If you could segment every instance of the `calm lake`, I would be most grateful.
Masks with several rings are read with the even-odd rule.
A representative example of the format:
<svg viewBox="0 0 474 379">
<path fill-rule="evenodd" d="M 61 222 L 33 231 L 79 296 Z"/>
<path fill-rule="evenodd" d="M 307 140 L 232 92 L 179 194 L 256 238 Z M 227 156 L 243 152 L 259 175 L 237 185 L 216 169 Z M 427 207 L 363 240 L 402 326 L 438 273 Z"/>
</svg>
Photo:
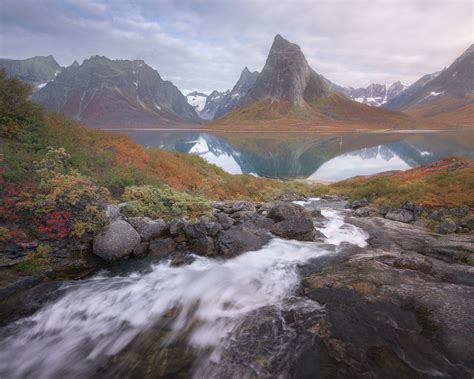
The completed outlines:
<svg viewBox="0 0 474 379">
<path fill-rule="evenodd" d="M 448 155 L 462 156 L 474 159 L 474 131 L 439 131 L 356 133 L 216 133 L 198 131 L 142 130 L 131 130 L 125 132 L 137 142 L 148 148 L 155 147 L 163 149 L 195 154 L 233 174 L 249 174 L 258 176 L 284 179 L 297 178 L 328 182 L 340 180 L 358 175 L 367 175 L 390 170 L 404 170 L 431 162 Z"/>
</svg>

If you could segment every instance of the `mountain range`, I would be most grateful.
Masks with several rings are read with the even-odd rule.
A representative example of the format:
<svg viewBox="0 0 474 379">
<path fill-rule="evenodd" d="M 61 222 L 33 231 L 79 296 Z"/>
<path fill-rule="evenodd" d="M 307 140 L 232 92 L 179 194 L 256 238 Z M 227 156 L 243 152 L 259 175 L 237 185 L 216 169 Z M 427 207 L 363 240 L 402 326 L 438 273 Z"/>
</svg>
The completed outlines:
<svg viewBox="0 0 474 379">
<path fill-rule="evenodd" d="M 10 75 L 15 76 L 34 87 L 33 99 L 44 105 L 47 110 L 62 112 L 91 127 L 110 128 L 164 127 L 194 124 L 215 120 L 211 125 L 224 125 L 276 120 L 295 123 L 310 123 L 314 125 L 345 125 L 351 127 L 369 125 L 379 127 L 395 127 L 413 125 L 421 120 L 465 126 L 472 125 L 474 117 L 474 82 L 472 73 L 474 66 L 474 45 L 470 46 L 452 65 L 436 73 L 426 75 L 409 86 L 399 81 L 388 86 L 374 83 L 365 88 L 343 87 L 332 82 L 311 68 L 299 46 L 277 35 L 274 39 L 262 72 L 252 71 L 245 67 L 233 89 L 224 92 L 214 91 L 209 95 L 196 91 L 183 95 L 173 83 L 163 80 L 158 72 L 141 60 L 113 60 L 96 55 L 80 63 L 76 62 L 67 67 L 61 67 L 52 56 L 31 58 L 22 60 L 0 59 L 0 65 Z"/>
</svg>

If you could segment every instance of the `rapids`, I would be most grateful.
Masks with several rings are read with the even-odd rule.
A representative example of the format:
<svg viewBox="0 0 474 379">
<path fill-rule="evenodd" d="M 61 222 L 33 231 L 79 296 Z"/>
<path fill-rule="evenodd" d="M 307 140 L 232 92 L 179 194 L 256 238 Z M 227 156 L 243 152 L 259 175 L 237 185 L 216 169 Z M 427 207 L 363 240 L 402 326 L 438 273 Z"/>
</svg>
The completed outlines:
<svg viewBox="0 0 474 379">
<path fill-rule="evenodd" d="M 337 253 L 337 246 L 344 242 L 350 242 L 362 247 L 366 246 L 367 233 L 354 226 L 345 224 L 339 211 L 327 209 L 322 212 L 328 220 L 319 230 L 327 237 L 324 243 L 292 241 L 274 238 L 262 249 L 245 253 L 232 259 L 220 260 L 196 256 L 191 264 L 175 267 L 167 260 L 152 265 L 148 270 L 119 276 L 103 273 L 92 278 L 66 284 L 65 294 L 47 305 L 30 317 L 18 321 L 0 330 L 0 378 L 20 378 L 82 377 L 91 373 L 111 356 L 118 353 L 136 338 L 172 312 L 171 332 L 167 336 L 165 343 L 170 343 L 186 331 L 187 343 L 192 347 L 211 350 L 213 360 L 219 360 L 219 350 L 224 348 L 226 340 L 245 314 L 265 306 L 283 306 L 284 300 L 292 295 L 299 283 L 298 265 L 321 256 Z"/>
</svg>

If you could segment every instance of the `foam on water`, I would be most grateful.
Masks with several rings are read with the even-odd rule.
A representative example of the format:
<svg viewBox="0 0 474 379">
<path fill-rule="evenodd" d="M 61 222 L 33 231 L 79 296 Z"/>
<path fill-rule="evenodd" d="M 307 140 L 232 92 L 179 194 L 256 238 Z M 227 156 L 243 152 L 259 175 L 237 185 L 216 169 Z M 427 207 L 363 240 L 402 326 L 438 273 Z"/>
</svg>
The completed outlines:
<svg viewBox="0 0 474 379">
<path fill-rule="evenodd" d="M 218 349 L 245 314 L 264 306 L 281 304 L 290 296 L 299 282 L 297 265 L 310 259 L 330 254 L 335 250 L 322 243 L 291 241 L 274 238 L 260 250 L 246 253 L 225 261 L 197 257 L 194 262 L 186 266 L 174 267 L 167 262 L 152 266 L 151 272 L 112 277 L 102 276 L 72 284 L 63 297 L 47 306 L 31 317 L 19 321 L 4 330 L 0 340 L 0 377 L 16 378 L 21 377 L 35 377 L 79 376 L 108 356 L 115 354 L 129 344 L 139 333 L 147 330 L 173 308 L 177 312 L 172 324 L 171 340 L 191 325 L 196 325 L 189 336 L 189 344 L 199 347 L 208 347 Z M 330 219 L 321 231 L 326 235 L 328 244 L 338 245 L 345 240 L 365 247 L 366 233 L 356 227 L 345 224 L 341 215 L 337 211 L 324 210 L 323 214 Z"/>
</svg>

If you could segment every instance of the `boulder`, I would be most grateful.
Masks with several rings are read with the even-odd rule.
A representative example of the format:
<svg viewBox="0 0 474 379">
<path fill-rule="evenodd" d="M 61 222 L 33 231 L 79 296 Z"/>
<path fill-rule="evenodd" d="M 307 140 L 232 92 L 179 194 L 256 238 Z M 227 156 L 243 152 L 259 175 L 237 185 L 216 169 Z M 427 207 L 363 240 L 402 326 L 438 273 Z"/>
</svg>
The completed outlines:
<svg viewBox="0 0 474 379">
<path fill-rule="evenodd" d="M 151 241 L 149 245 L 149 254 L 152 256 L 161 258 L 166 257 L 171 253 L 176 250 L 177 246 L 176 242 L 173 239 L 169 238 L 165 238 L 167 239 L 160 239 Z"/>
<path fill-rule="evenodd" d="M 401 204 L 400 208 L 403 209 L 413 212 L 415 207 L 415 206 L 412 202 L 408 201 L 405 201 Z"/>
<path fill-rule="evenodd" d="M 95 237 L 93 245 L 93 253 L 98 256 L 107 261 L 114 261 L 128 257 L 140 242 L 140 236 L 138 233 L 129 223 L 122 220 L 116 220 L 111 223 L 99 234 Z"/>
<path fill-rule="evenodd" d="M 273 234 L 283 238 L 290 239 L 294 239 L 302 241 L 310 241 L 314 240 L 315 236 L 315 231 L 314 226 L 312 220 L 308 218 L 303 216 L 304 217 L 296 217 L 278 222 L 273 225 L 270 230 Z"/>
<path fill-rule="evenodd" d="M 444 234 L 455 233 L 457 229 L 457 225 L 452 219 L 448 218 L 442 221 L 442 222 L 435 226 L 435 232 L 439 233 L 440 234 Z"/>
<path fill-rule="evenodd" d="M 359 208 L 368 206 L 369 203 L 367 199 L 365 198 L 361 199 L 352 201 L 349 205 L 349 207 L 353 209 L 357 209 Z"/>
<path fill-rule="evenodd" d="M 135 247 L 132 253 L 133 256 L 137 258 L 142 258 L 146 256 L 148 252 L 148 248 L 149 244 L 148 242 L 141 242 Z"/>
<path fill-rule="evenodd" d="M 199 223 L 191 224 L 186 224 L 184 228 L 184 233 L 186 237 L 187 240 L 190 241 L 202 238 L 206 236 L 207 235 L 207 231 L 204 223 L 198 222 Z"/>
<path fill-rule="evenodd" d="M 168 233 L 168 227 L 165 221 L 161 220 L 162 219 L 153 220 L 147 217 L 134 217 L 128 219 L 128 222 L 136 229 L 140 236 L 143 241 L 150 241 L 151 239 L 160 238 Z"/>
<path fill-rule="evenodd" d="M 221 212 L 219 212 L 215 214 L 215 217 L 217 221 L 224 229 L 228 229 L 229 228 L 233 225 L 235 221 L 229 216 L 225 213 Z"/>
<path fill-rule="evenodd" d="M 105 211 L 105 217 L 106 221 L 110 222 L 120 218 L 121 217 L 120 210 L 120 206 L 114 204 L 110 204 L 106 206 Z"/>
<path fill-rule="evenodd" d="M 448 211 L 446 208 L 441 208 L 437 209 L 431 213 L 430 218 L 436 221 L 442 221 L 443 218 L 447 215 Z"/>
<path fill-rule="evenodd" d="M 235 226 L 221 232 L 216 242 L 216 249 L 218 254 L 227 257 L 232 257 L 244 252 L 257 250 L 264 246 L 270 239 L 269 233 L 263 229 L 249 229 Z"/>
<path fill-rule="evenodd" d="M 222 225 L 219 223 L 214 221 L 210 221 L 206 226 L 207 232 L 209 236 L 215 237 L 218 233 L 224 229 Z"/>
<path fill-rule="evenodd" d="M 297 217 L 303 217 L 311 219 L 311 215 L 308 210 L 301 206 L 296 204 L 291 203 L 277 202 L 269 209 L 267 217 L 272 219 L 276 222 L 279 222 L 285 220 L 291 219 Z"/>
<path fill-rule="evenodd" d="M 214 239 L 208 236 L 195 240 L 192 244 L 191 249 L 195 254 L 203 256 L 214 256 L 216 253 L 215 244 Z"/>
<path fill-rule="evenodd" d="M 368 217 L 370 213 L 370 211 L 368 207 L 363 207 L 355 210 L 353 214 L 357 217 Z"/>
<path fill-rule="evenodd" d="M 182 242 L 186 241 L 185 228 L 188 223 L 186 220 L 182 219 L 174 219 L 170 221 L 169 226 L 169 232 L 173 238 L 176 242 Z"/>
<path fill-rule="evenodd" d="M 461 206 L 448 209 L 450 210 L 448 211 L 454 216 L 458 217 L 462 217 L 466 216 L 469 212 L 470 208 L 468 206 L 464 205 Z"/>
<path fill-rule="evenodd" d="M 241 201 L 234 203 L 232 207 L 232 212 L 240 212 L 244 211 L 254 213 L 256 212 L 256 208 L 254 204 L 250 202 L 244 201 Z"/>
<path fill-rule="evenodd" d="M 408 210 L 404 209 L 395 208 L 395 209 L 388 210 L 390 211 L 384 217 L 390 220 L 402 222 L 407 223 L 414 221 L 414 217 L 413 212 L 412 212 Z"/>
</svg>

